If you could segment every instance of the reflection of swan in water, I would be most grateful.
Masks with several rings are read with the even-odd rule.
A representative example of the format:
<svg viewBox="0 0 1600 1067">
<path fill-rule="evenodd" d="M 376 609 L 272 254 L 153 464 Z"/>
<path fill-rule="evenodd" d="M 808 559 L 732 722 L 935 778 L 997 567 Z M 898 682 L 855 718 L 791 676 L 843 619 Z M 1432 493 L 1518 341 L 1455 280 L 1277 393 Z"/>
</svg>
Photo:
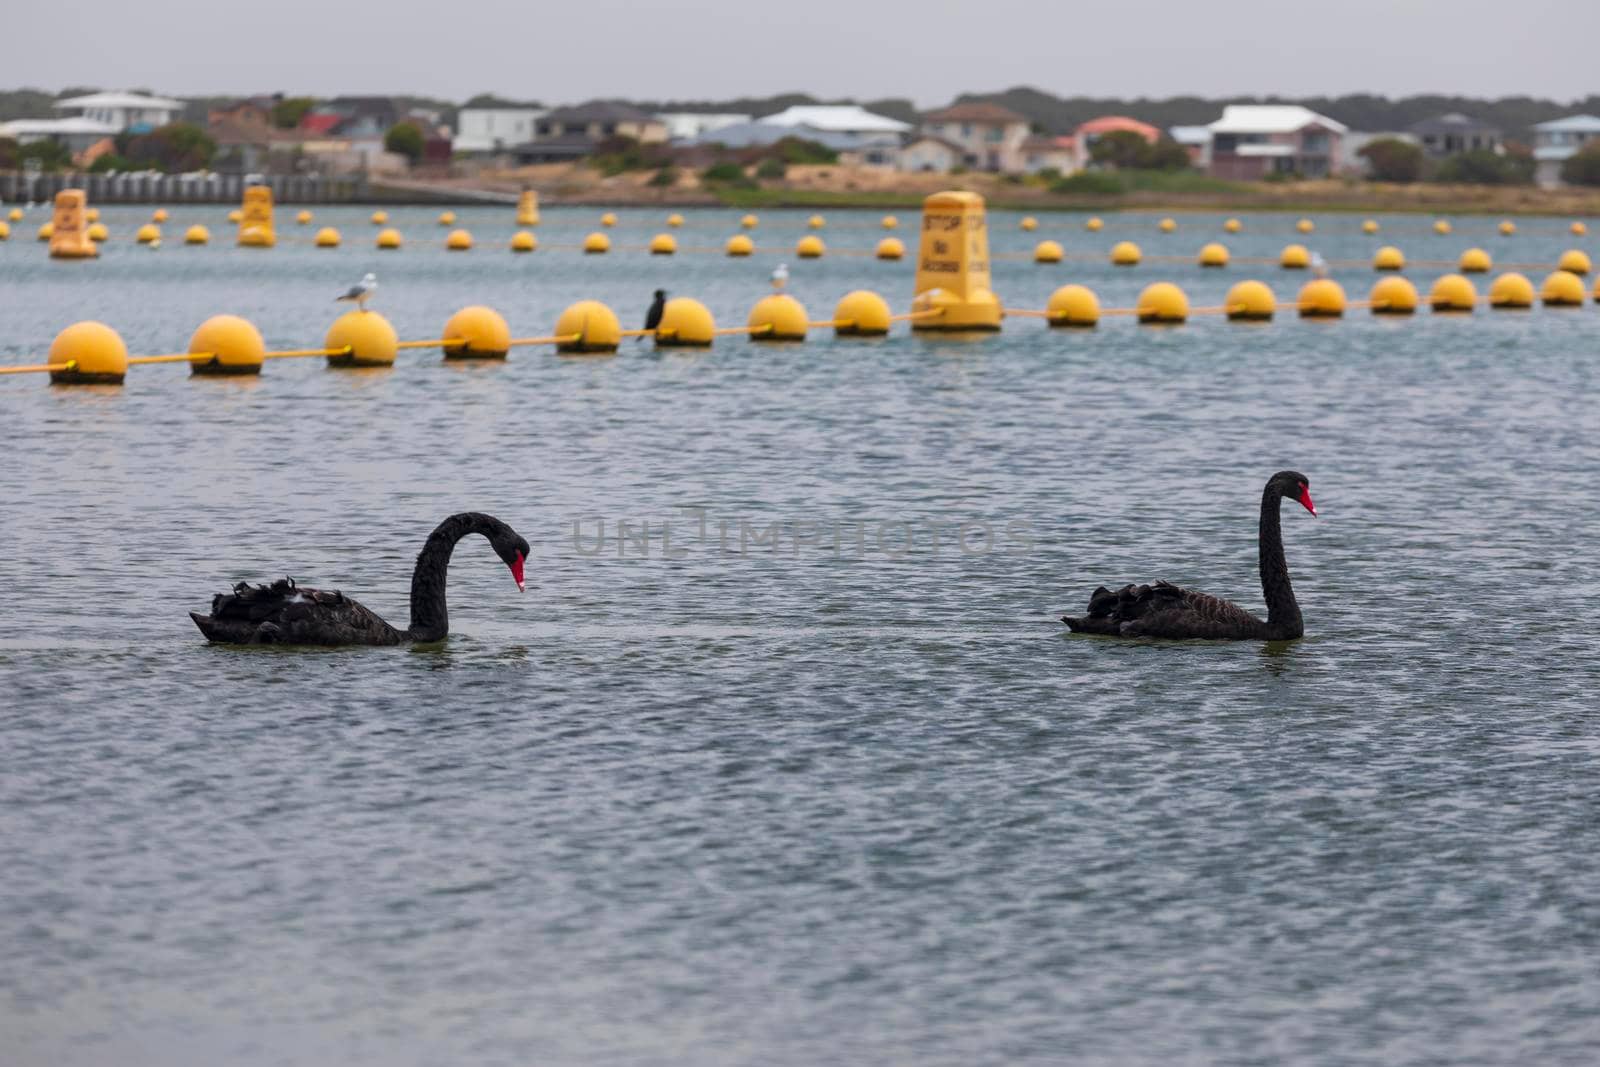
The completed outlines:
<svg viewBox="0 0 1600 1067">
<path fill-rule="evenodd" d="M 1101 586 L 1092 593 L 1085 615 L 1062 617 L 1072 631 L 1122 637 L 1289 640 L 1304 636 L 1303 620 L 1293 591 L 1283 549 L 1279 503 L 1284 498 L 1295 500 L 1316 516 L 1306 477 L 1294 471 L 1280 471 L 1270 478 L 1263 492 L 1259 525 L 1259 566 L 1264 597 L 1269 611 L 1264 622 L 1236 604 L 1217 597 L 1162 582 L 1151 585 L 1128 585 L 1114 592 Z"/>
</svg>

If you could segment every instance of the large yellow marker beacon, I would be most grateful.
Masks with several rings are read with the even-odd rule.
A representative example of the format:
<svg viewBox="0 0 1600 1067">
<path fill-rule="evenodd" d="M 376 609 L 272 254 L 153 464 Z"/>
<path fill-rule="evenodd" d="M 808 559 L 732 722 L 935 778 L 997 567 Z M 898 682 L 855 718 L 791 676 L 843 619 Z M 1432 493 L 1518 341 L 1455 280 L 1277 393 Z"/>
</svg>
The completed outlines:
<svg viewBox="0 0 1600 1067">
<path fill-rule="evenodd" d="M 924 200 L 921 243 L 916 274 L 912 325 L 915 330 L 999 330 L 1002 315 L 1000 302 L 992 291 L 984 199 L 979 194 L 962 191 L 934 193 Z"/>
<path fill-rule="evenodd" d="M 57 193 L 55 199 L 51 234 L 49 238 L 49 255 L 53 258 L 91 258 L 98 255 L 98 249 L 88 233 L 87 198 L 85 191 L 80 189 L 64 189 Z"/>
<path fill-rule="evenodd" d="M 275 236 L 273 218 L 273 195 L 270 187 L 263 185 L 253 185 L 244 189 L 238 235 L 238 245 L 250 247 L 275 247 Z"/>
</svg>

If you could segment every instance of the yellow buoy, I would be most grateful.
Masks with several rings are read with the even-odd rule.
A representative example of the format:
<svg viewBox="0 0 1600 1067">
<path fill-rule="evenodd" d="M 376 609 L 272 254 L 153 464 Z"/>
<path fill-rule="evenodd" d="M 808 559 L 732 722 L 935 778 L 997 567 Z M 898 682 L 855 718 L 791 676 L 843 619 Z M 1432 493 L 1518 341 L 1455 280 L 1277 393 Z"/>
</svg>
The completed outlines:
<svg viewBox="0 0 1600 1067">
<path fill-rule="evenodd" d="M 885 237 L 880 240 L 875 249 L 875 257 L 881 260 L 901 260 L 905 253 L 905 245 L 896 237 Z"/>
<path fill-rule="evenodd" d="M 892 320 L 890 308 L 886 300 L 878 293 L 867 290 L 855 290 L 848 293 L 840 300 L 835 309 L 833 319 L 836 336 L 882 336 L 888 334 Z"/>
<path fill-rule="evenodd" d="M 758 226 L 759 220 L 757 216 L 753 214 L 746 214 L 740 218 L 740 226 L 744 229 L 750 230 Z"/>
<path fill-rule="evenodd" d="M 85 219 L 90 223 L 97 223 L 100 219 L 100 210 L 96 207 L 86 207 L 84 214 Z"/>
<path fill-rule="evenodd" d="M 651 255 L 673 255 L 677 250 L 677 243 L 671 235 L 664 233 L 653 236 L 648 247 Z"/>
<path fill-rule="evenodd" d="M 24 213 L 22 209 L 18 207 L 13 207 L 8 214 L 9 221 L 14 222 L 22 221 L 24 217 Z"/>
<path fill-rule="evenodd" d="M 1102 229 L 1104 224 L 1102 218 L 1091 216 L 1085 220 L 1084 226 L 1087 231 L 1092 232 L 1098 232 Z"/>
<path fill-rule="evenodd" d="M 583 253 L 588 254 L 604 254 L 610 250 L 610 240 L 606 234 L 596 231 L 587 235 L 583 243 Z"/>
<path fill-rule="evenodd" d="M 1453 229 L 1451 224 L 1448 220 L 1440 219 L 1433 222 L 1433 228 L 1436 233 L 1440 235 L 1449 235 Z"/>
<path fill-rule="evenodd" d="M 663 309 L 662 318 L 655 335 L 655 344 L 662 347 L 707 347 L 711 345 L 715 335 L 715 322 L 708 308 L 697 300 L 685 297 L 678 297 L 667 301 Z"/>
<path fill-rule="evenodd" d="M 191 337 L 187 352 L 192 355 L 208 353 L 213 357 L 207 361 L 190 361 L 191 370 L 193 375 L 255 375 L 260 373 L 264 362 L 265 343 L 258 329 L 248 320 L 232 315 L 217 315 L 204 321 Z"/>
<path fill-rule="evenodd" d="M 54 200 L 49 242 L 49 256 L 58 259 L 76 259 L 93 258 L 99 255 L 97 240 L 103 240 L 106 235 L 105 228 L 97 222 L 84 229 L 86 196 L 80 189 L 65 189 L 57 192 Z"/>
<path fill-rule="evenodd" d="M 301 209 L 296 216 L 296 222 L 300 225 L 309 225 L 313 220 L 313 213 L 309 210 Z"/>
<path fill-rule="evenodd" d="M 37 238 L 41 241 L 49 241 L 53 238 L 54 230 L 54 225 L 52 221 L 47 221 L 40 226 L 37 232 Z"/>
<path fill-rule="evenodd" d="M 1312 233 L 1316 227 L 1311 219 L 1302 218 L 1296 222 L 1296 229 L 1299 233 L 1306 234 Z"/>
<path fill-rule="evenodd" d="M 1429 298 L 1430 307 L 1436 312 L 1472 312 L 1477 304 L 1477 293 L 1471 282 L 1461 274 L 1446 274 L 1436 280 L 1430 291 Z"/>
<path fill-rule="evenodd" d="M 824 217 L 820 215 L 813 215 L 808 218 L 807 224 L 809 229 L 818 230 L 824 228 L 826 224 Z"/>
<path fill-rule="evenodd" d="M 748 236 L 742 233 L 731 236 L 725 244 L 725 254 L 731 257 L 745 257 L 753 254 L 755 247 L 753 240 Z"/>
<path fill-rule="evenodd" d="M 936 192 L 924 198 L 920 241 L 914 285 L 911 326 L 913 332 L 964 332 L 1000 330 L 1004 308 L 992 287 L 985 202 L 982 196 L 969 190 Z"/>
<path fill-rule="evenodd" d="M 335 248 L 339 246 L 341 241 L 341 233 L 334 227 L 322 227 L 316 234 L 314 238 L 314 246 L 320 248 Z"/>
<path fill-rule="evenodd" d="M 825 253 L 825 246 L 821 238 L 814 235 L 809 234 L 802 237 L 796 245 L 795 254 L 800 258 L 821 258 Z"/>
<path fill-rule="evenodd" d="M 1415 313 L 1419 303 L 1419 297 L 1415 286 L 1406 278 L 1399 276 L 1391 276 L 1380 279 L 1374 286 L 1370 294 L 1371 309 L 1374 314 L 1407 315 Z"/>
<path fill-rule="evenodd" d="M 1116 266 L 1136 266 L 1141 260 L 1141 251 L 1138 245 L 1130 241 L 1122 241 L 1113 246 L 1110 255 L 1110 262 Z"/>
<path fill-rule="evenodd" d="M 208 243 L 210 239 L 209 230 L 204 226 L 197 223 L 187 228 L 184 238 L 185 244 L 194 245 L 203 245 Z"/>
<path fill-rule="evenodd" d="M 386 250 L 395 250 L 402 247 L 402 237 L 399 231 L 393 228 L 385 228 L 379 232 L 376 238 L 376 248 Z"/>
<path fill-rule="evenodd" d="M 1038 224 L 1037 219 L 1032 216 L 1023 216 L 1019 222 L 1019 228 L 1025 232 L 1031 232 L 1037 229 Z"/>
<path fill-rule="evenodd" d="M 368 367 L 391 366 L 395 361 L 398 350 L 398 336 L 389 321 L 378 312 L 358 310 L 348 311 L 333 323 L 325 336 L 324 347 L 331 350 L 340 349 L 345 351 L 327 356 L 328 365 L 336 367 Z"/>
<path fill-rule="evenodd" d="M 456 215 L 453 211 L 447 210 L 438 215 L 438 224 L 442 226 L 454 226 L 456 219 Z"/>
<path fill-rule="evenodd" d="M 270 248 L 275 246 L 275 232 L 257 226 L 246 225 L 240 231 L 237 242 L 240 247 L 263 247 Z"/>
<path fill-rule="evenodd" d="M 1385 245 L 1379 248 L 1373 258 L 1373 269 L 1379 271 L 1399 271 L 1404 269 L 1406 261 L 1402 252 L 1398 247 Z"/>
<path fill-rule="evenodd" d="M 1254 321 L 1272 320 L 1276 309 L 1276 298 L 1269 286 L 1259 280 L 1244 280 L 1232 286 L 1226 295 L 1224 303 L 1227 317 L 1231 320 Z"/>
<path fill-rule="evenodd" d="M 1564 270 L 1556 270 L 1546 278 L 1541 288 L 1540 296 L 1544 305 L 1554 307 L 1565 307 L 1582 306 L 1584 299 L 1584 284 L 1576 273 Z"/>
<path fill-rule="evenodd" d="M 227 214 L 226 218 L 229 223 L 236 225 L 243 221 L 243 212 L 239 209 L 232 209 Z"/>
<path fill-rule="evenodd" d="M 519 195 L 519 199 L 515 219 L 516 224 L 520 227 L 532 227 L 538 225 L 540 218 L 537 192 L 531 189 L 524 188 Z"/>
<path fill-rule="evenodd" d="M 1576 236 L 1584 236 L 1587 232 L 1587 228 L 1585 223 L 1581 221 L 1575 221 L 1570 224 L 1569 231 Z"/>
<path fill-rule="evenodd" d="M 1587 275 L 1592 269 L 1589 256 L 1580 250 L 1570 249 L 1562 254 L 1557 265 L 1558 270 L 1566 271 L 1576 275 Z M 91 236 L 93 236 L 93 230 L 91 226 Z"/>
<path fill-rule="evenodd" d="M 510 248 L 513 252 L 522 253 L 534 252 L 537 248 L 537 238 L 531 231 L 523 230 L 513 234 L 510 243 Z"/>
<path fill-rule="evenodd" d="M 459 251 L 470 250 L 473 246 L 473 239 L 470 233 L 464 229 L 454 229 L 448 235 L 446 241 L 446 249 L 452 251 Z"/>
<path fill-rule="evenodd" d="M 614 227 L 617 223 L 617 216 L 611 212 L 605 212 L 600 218 L 600 225 L 607 227 Z"/>
<path fill-rule="evenodd" d="M 135 238 L 137 243 L 145 244 L 160 240 L 160 227 L 153 223 L 147 223 L 140 226 L 136 232 Z"/>
<path fill-rule="evenodd" d="M 1209 268 L 1216 268 L 1227 267 L 1229 260 L 1229 252 L 1225 245 L 1217 242 L 1211 242 L 1202 247 L 1198 256 L 1198 266 Z"/>
<path fill-rule="evenodd" d="M 752 329 L 749 335 L 752 341 L 799 341 L 805 339 L 808 325 L 808 317 L 805 309 L 797 299 L 785 293 L 774 293 L 759 300 L 751 310 L 746 323 Z"/>
<path fill-rule="evenodd" d="M 667 216 L 666 221 L 666 225 L 673 228 L 683 227 L 684 219 L 682 215 L 677 213 L 672 213 Z"/>
<path fill-rule="evenodd" d="M 1323 318 L 1343 316 L 1347 303 L 1345 294 L 1341 286 L 1330 278 L 1318 278 L 1307 282 L 1302 288 L 1297 299 L 1300 317 Z"/>
<path fill-rule="evenodd" d="M 5 240 L 9 238 L 10 234 L 10 226 L 8 222 L 0 221 L 0 240 Z"/>
<path fill-rule="evenodd" d="M 1090 289 L 1082 285 L 1072 284 L 1057 288 L 1049 297 L 1046 306 L 1048 325 L 1057 328 L 1091 328 L 1097 325 L 1100 315 L 1100 305 L 1097 295 Z"/>
<path fill-rule="evenodd" d="M 1034 262 L 1051 264 L 1060 262 L 1064 256 L 1064 251 L 1061 245 L 1053 240 L 1044 240 L 1037 244 L 1033 254 Z"/>
<path fill-rule="evenodd" d="M 1500 309 L 1524 309 L 1533 307 L 1536 297 L 1534 287 L 1528 278 L 1517 272 L 1506 272 L 1496 277 L 1491 284 L 1488 299 L 1490 307 Z"/>
<path fill-rule="evenodd" d="M 377 210 L 372 213 L 370 220 L 373 225 L 382 226 L 386 225 L 389 220 L 388 212 L 381 210 Z"/>
<path fill-rule="evenodd" d="M 1297 244 L 1290 244 L 1283 249 L 1280 255 L 1280 267 L 1284 269 L 1304 269 L 1309 266 L 1310 258 L 1309 250 L 1303 245 Z"/>
<path fill-rule="evenodd" d="M 1223 223 L 1223 227 L 1226 233 L 1236 233 L 1240 232 L 1242 228 L 1242 224 L 1239 219 L 1230 217 Z"/>
<path fill-rule="evenodd" d="M 1361 226 L 1362 232 L 1369 235 L 1379 232 L 1379 224 L 1374 220 L 1368 219 L 1363 221 Z"/>
<path fill-rule="evenodd" d="M 151 221 L 159 224 L 168 221 L 169 215 L 166 209 L 162 208 L 156 208 L 152 214 Z"/>
<path fill-rule="evenodd" d="M 47 363 L 54 368 L 50 372 L 50 380 L 57 384 L 122 384 L 128 365 L 127 349 L 120 335 L 111 327 L 96 321 L 82 321 L 69 326 L 58 334 L 50 346 Z"/>
<path fill-rule="evenodd" d="M 1140 295 L 1137 302 L 1138 322 L 1152 324 L 1170 324 L 1185 322 L 1189 312 L 1189 301 L 1183 290 L 1174 284 L 1166 282 L 1157 282 L 1146 287 Z"/>
<path fill-rule="evenodd" d="M 590 354 L 615 352 L 621 340 L 621 327 L 615 312 L 603 303 L 593 300 L 584 300 L 570 306 L 563 311 L 555 326 L 554 335 L 564 339 L 557 343 L 557 352 Z"/>
<path fill-rule="evenodd" d="M 1492 260 L 1489 254 L 1483 249 L 1474 247 L 1464 251 L 1458 259 L 1458 269 L 1463 273 L 1486 273 L 1492 268 Z"/>
<path fill-rule="evenodd" d="M 1498 231 L 1501 235 L 1510 236 L 1515 234 L 1516 230 L 1515 224 L 1509 220 L 1502 220 L 1498 226 Z"/>
<path fill-rule="evenodd" d="M 103 242 L 109 239 L 109 232 L 107 227 L 102 223 L 98 222 L 94 222 L 87 228 L 87 234 L 90 240 L 97 242 Z"/>
<path fill-rule="evenodd" d="M 1175 231 L 1177 227 L 1175 220 L 1169 217 L 1160 220 L 1158 227 L 1161 232 L 1168 233 Z"/>
<path fill-rule="evenodd" d="M 899 228 L 900 222 L 896 215 L 885 215 L 881 220 L 880 226 L 886 230 L 893 230 Z"/>
<path fill-rule="evenodd" d="M 504 359 L 509 352 L 511 336 L 507 321 L 494 309 L 479 304 L 462 308 L 450 317 L 440 335 L 448 342 L 443 346 L 445 359 Z"/>
</svg>

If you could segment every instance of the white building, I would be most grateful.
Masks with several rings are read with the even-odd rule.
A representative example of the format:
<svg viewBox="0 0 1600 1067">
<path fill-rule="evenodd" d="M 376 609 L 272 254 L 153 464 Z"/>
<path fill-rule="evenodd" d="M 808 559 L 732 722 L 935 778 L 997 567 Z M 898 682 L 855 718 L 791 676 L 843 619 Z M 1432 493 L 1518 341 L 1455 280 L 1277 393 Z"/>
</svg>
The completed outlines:
<svg viewBox="0 0 1600 1067">
<path fill-rule="evenodd" d="M 123 92 L 102 92 L 55 101 L 53 108 L 62 111 L 77 111 L 80 118 L 115 127 L 115 132 L 144 133 L 173 122 L 184 107 L 182 101 Z"/>
<path fill-rule="evenodd" d="M 20 145 L 43 141 L 54 141 L 76 154 L 106 138 L 114 136 L 121 131 L 118 126 L 81 117 L 58 119 L 22 119 L 0 124 L 0 138 L 15 140 Z"/>
<path fill-rule="evenodd" d="M 656 113 L 655 118 L 665 124 L 669 141 L 693 141 L 709 133 L 750 122 L 752 118 L 750 114 L 727 113 Z"/>
<path fill-rule="evenodd" d="M 900 135 L 908 133 L 912 128 L 910 124 L 869 112 L 857 105 L 805 105 L 790 107 L 781 112 L 761 119 L 760 123 L 783 126 L 805 126 L 826 132 L 862 135 L 891 134 Z"/>
<path fill-rule="evenodd" d="M 1561 185 L 1560 171 L 1563 163 L 1580 150 L 1600 138 L 1600 117 L 1588 115 L 1575 115 L 1534 125 L 1534 155 L 1536 163 L 1535 181 L 1542 187 L 1552 188 Z"/>
<path fill-rule="evenodd" d="M 548 113 L 548 109 L 529 107 L 509 107 L 462 108 L 458 114 L 458 129 L 452 140 L 452 150 L 457 153 L 486 153 L 506 150 L 536 139 L 537 122 Z"/>
</svg>

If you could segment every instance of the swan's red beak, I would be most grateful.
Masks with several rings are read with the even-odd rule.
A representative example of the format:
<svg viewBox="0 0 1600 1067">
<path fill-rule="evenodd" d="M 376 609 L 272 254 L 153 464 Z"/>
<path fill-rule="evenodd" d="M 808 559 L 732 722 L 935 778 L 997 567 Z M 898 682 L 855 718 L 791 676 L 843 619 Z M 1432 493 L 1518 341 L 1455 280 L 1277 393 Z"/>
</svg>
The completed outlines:
<svg viewBox="0 0 1600 1067">
<path fill-rule="evenodd" d="M 1317 516 L 1317 511 L 1310 495 L 1308 486 L 1302 484 L 1300 494 L 1298 500 L 1303 507 L 1315 517 Z"/>
<path fill-rule="evenodd" d="M 510 566 L 511 571 L 520 591 L 525 592 L 524 569 L 524 556 L 519 552 Z"/>
</svg>

